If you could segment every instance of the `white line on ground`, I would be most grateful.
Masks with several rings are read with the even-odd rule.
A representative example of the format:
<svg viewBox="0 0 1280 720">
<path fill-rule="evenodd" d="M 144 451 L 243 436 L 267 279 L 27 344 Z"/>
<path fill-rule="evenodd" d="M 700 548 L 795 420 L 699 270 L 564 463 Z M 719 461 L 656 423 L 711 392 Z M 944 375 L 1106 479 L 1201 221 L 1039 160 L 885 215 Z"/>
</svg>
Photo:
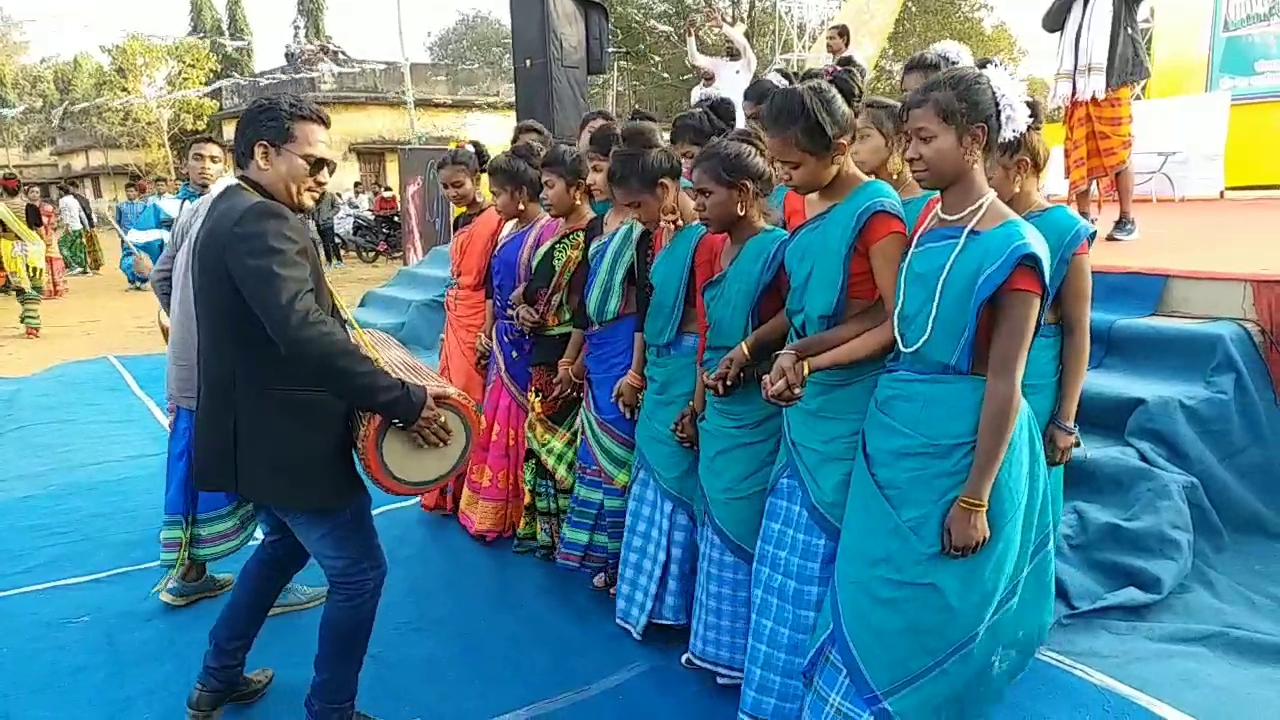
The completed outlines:
<svg viewBox="0 0 1280 720">
<path fill-rule="evenodd" d="M 635 663 L 600 680 L 585 686 L 496 717 L 494 720 L 524 720 L 541 716 L 573 705 L 613 688 L 650 669 L 651 665 L 647 663 Z"/>
<path fill-rule="evenodd" d="M 1141 706 L 1165 720 L 1195 720 L 1192 717 L 1172 707 L 1165 703 L 1102 673 L 1050 650 L 1042 649 L 1037 654 L 1043 660 L 1063 670 L 1103 688 L 1111 691 Z"/>
<path fill-rule="evenodd" d="M 133 393 L 144 405 L 165 431 L 169 431 L 169 422 L 167 414 L 159 408 L 156 404 L 141 388 L 134 377 L 129 373 L 115 356 L 109 355 L 104 356 L 115 368 Z"/>
<path fill-rule="evenodd" d="M 8 590 L 0 591 L 0 599 L 56 588 L 77 585 L 128 573 L 159 568 L 161 564 L 157 561 L 129 566 L 92 574 L 62 579 Z M 415 506 L 420 502 L 417 498 L 394 503 L 375 508 L 371 514 L 377 516 L 389 511 Z M 261 539 L 256 539 L 249 543 L 250 548 L 260 543 Z"/>
</svg>

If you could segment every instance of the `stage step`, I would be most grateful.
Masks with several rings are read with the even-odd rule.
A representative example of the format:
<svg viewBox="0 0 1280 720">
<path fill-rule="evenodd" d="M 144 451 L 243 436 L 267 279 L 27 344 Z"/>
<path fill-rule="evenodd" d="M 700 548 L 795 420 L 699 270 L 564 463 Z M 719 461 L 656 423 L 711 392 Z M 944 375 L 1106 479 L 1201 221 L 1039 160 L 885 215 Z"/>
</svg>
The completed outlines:
<svg viewBox="0 0 1280 720">
<path fill-rule="evenodd" d="M 1065 501 L 1057 547 L 1057 593 L 1060 619 L 1049 637 L 1049 647 L 1196 716 L 1209 717 L 1215 704 L 1206 697 L 1250 697 L 1246 706 L 1260 707 L 1280 696 L 1256 690 L 1275 669 L 1268 661 L 1280 632 L 1280 585 L 1273 560 L 1264 560 L 1280 540 L 1280 455 L 1280 409 L 1252 327 L 1233 320 L 1210 321 L 1154 316 L 1095 323 L 1092 343 L 1100 353 L 1089 370 L 1078 415 L 1086 448 L 1067 466 L 1063 485 Z M 1214 653 L 1203 653 L 1203 637 L 1218 638 Z"/>
<path fill-rule="evenodd" d="M 367 291 L 354 312 L 357 321 L 368 328 L 381 330 L 395 337 L 416 356 L 434 367 L 438 366 L 441 334 L 444 326 L 444 297 L 451 280 L 448 246 L 433 248 L 418 264 L 400 269 L 384 286 Z"/>
</svg>

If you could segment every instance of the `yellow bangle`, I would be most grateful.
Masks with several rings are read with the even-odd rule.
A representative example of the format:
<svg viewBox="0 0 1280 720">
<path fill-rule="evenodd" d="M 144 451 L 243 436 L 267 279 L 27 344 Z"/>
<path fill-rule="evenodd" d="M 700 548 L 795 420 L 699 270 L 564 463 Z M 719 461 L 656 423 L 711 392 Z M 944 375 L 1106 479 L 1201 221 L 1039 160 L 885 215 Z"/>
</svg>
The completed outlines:
<svg viewBox="0 0 1280 720">
<path fill-rule="evenodd" d="M 811 368 L 810 363 L 808 359 L 804 359 L 802 362 L 803 376 L 806 380 L 808 378 L 811 372 Z"/>
<path fill-rule="evenodd" d="M 984 513 L 989 509 L 989 503 L 978 499 L 964 496 L 958 496 L 956 503 L 962 508 L 973 512 Z"/>
<path fill-rule="evenodd" d="M 740 343 L 740 348 L 747 362 L 752 362 L 752 357 L 747 344 L 746 339 Z"/>
</svg>

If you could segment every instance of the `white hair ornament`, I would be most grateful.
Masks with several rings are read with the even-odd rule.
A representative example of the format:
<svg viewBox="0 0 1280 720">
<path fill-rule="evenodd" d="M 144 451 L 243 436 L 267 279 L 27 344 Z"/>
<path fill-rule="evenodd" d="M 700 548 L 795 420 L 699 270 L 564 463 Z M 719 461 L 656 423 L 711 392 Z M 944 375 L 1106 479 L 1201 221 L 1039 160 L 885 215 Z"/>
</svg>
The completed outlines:
<svg viewBox="0 0 1280 720">
<path fill-rule="evenodd" d="M 1000 120 L 1000 130 L 998 141 L 1002 143 L 1018 139 L 1026 133 L 1032 123 L 1032 114 L 1029 105 L 1030 98 L 1025 83 L 1015 78 L 1005 65 L 998 62 L 993 62 L 981 71 L 987 78 L 994 92 Z"/>
<path fill-rule="evenodd" d="M 945 59 L 955 67 L 974 67 L 975 61 L 971 48 L 957 41 L 948 39 L 932 44 L 927 50 Z"/>
<path fill-rule="evenodd" d="M 779 88 L 785 88 L 790 86 L 790 83 L 780 73 L 774 70 L 765 75 L 765 79 L 769 81 Z"/>
</svg>

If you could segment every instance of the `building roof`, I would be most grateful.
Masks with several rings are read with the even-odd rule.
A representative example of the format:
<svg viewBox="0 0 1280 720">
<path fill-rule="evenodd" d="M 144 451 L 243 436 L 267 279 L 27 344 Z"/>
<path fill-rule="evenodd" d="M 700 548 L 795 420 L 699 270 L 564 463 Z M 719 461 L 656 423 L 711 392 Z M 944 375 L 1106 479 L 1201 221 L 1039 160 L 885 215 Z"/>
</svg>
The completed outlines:
<svg viewBox="0 0 1280 720">
<path fill-rule="evenodd" d="M 404 103 L 404 78 L 402 65 L 373 65 L 350 68 L 335 68 L 328 71 L 307 71 L 288 67 L 265 71 L 256 75 L 262 82 L 231 85 L 221 90 L 222 110 L 213 116 L 216 121 L 238 117 L 251 102 L 260 97 L 287 92 L 308 97 L 322 104 L 400 105 Z M 512 83 L 495 83 L 488 74 L 436 63 L 414 63 L 409 66 L 415 104 L 425 107 L 445 107 L 514 109 L 514 91 Z"/>
</svg>

